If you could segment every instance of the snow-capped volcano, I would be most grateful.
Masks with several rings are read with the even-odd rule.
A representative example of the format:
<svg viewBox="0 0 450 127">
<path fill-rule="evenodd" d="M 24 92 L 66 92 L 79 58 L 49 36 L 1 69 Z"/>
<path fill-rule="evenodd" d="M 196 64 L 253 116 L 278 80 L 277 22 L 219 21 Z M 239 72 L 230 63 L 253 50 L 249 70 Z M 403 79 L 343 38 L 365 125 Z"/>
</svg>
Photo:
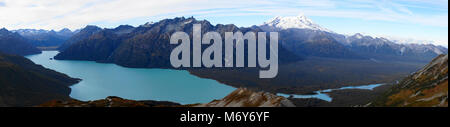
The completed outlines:
<svg viewBox="0 0 450 127">
<path fill-rule="evenodd" d="M 266 22 L 261 26 L 266 27 L 272 27 L 278 29 L 285 29 L 294 28 L 305 29 L 318 30 L 322 31 L 331 32 L 331 31 L 327 29 L 320 26 L 321 25 L 316 24 L 310 19 L 305 16 L 306 15 L 301 14 L 297 16 L 288 17 L 284 17 L 278 16 Z"/>
</svg>

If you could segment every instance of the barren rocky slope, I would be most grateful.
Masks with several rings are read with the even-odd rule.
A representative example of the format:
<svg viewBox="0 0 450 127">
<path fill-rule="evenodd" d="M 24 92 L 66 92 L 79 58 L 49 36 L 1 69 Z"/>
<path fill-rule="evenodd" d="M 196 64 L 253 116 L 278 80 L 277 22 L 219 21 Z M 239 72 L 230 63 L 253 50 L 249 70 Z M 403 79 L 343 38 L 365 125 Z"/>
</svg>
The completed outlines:
<svg viewBox="0 0 450 127">
<path fill-rule="evenodd" d="M 413 74 L 405 79 L 395 86 L 382 97 L 374 102 L 373 106 L 382 106 L 405 107 L 448 107 L 448 54 L 446 55 L 441 55 L 436 58 L 422 69 Z"/>
</svg>

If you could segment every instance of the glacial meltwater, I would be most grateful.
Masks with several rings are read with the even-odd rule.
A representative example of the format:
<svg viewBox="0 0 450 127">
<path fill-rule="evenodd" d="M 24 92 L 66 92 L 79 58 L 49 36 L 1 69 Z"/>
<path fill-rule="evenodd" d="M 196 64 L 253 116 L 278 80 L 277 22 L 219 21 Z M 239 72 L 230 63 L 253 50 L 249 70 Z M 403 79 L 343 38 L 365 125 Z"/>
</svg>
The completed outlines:
<svg viewBox="0 0 450 127">
<path fill-rule="evenodd" d="M 170 101 L 183 104 L 206 103 L 216 99 L 221 99 L 230 93 L 235 90 L 235 88 L 222 84 L 214 80 L 201 78 L 195 76 L 184 70 L 158 69 L 147 69 L 127 68 L 112 64 L 97 63 L 90 61 L 82 61 L 54 60 L 52 59 L 59 51 L 44 51 L 40 54 L 27 56 L 28 59 L 47 68 L 66 74 L 72 77 L 82 79 L 82 81 L 72 86 L 71 97 L 76 99 L 85 101 L 103 99 L 109 96 L 118 96 L 126 99 L 141 100 L 149 100 Z"/>
</svg>

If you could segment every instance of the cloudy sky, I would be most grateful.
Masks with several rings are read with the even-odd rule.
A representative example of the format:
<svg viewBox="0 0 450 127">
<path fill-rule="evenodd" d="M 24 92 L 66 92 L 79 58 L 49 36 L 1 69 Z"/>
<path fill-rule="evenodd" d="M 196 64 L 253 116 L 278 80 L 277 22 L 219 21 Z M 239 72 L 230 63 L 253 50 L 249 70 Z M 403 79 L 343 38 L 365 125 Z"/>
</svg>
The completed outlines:
<svg viewBox="0 0 450 127">
<path fill-rule="evenodd" d="M 224 24 L 235 24 L 239 26 L 248 26 L 261 24 L 275 16 L 295 16 L 301 13 L 309 17 L 314 21 L 322 26 L 339 33 L 346 34 L 362 33 L 367 35 L 389 37 L 399 39 L 431 40 L 435 44 L 448 46 L 448 0 L 225 0 L 114 0 L 0 0 L 0 27 L 4 27 L 10 29 L 33 28 L 38 29 L 53 29 L 58 30 L 63 28 L 78 29 L 90 24 L 111 28 L 123 24 L 127 24 L 136 26 L 148 22 L 157 21 L 166 18 L 171 18 L 181 16 L 189 17 L 193 16 L 199 19 L 206 19 L 215 24 L 219 23 Z"/>
</svg>

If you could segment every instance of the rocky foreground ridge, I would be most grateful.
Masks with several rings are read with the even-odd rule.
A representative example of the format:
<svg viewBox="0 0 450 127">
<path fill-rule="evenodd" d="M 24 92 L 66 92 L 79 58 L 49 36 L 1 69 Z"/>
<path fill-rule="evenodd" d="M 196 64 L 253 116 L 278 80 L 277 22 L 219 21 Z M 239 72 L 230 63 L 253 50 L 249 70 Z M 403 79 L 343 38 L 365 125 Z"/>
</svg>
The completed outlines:
<svg viewBox="0 0 450 127">
<path fill-rule="evenodd" d="M 195 107 L 295 107 L 295 106 L 292 102 L 285 98 L 280 96 L 277 96 L 273 94 L 265 92 L 254 92 L 245 88 L 239 88 L 224 98 L 220 100 L 215 100 L 211 102 L 206 104 L 202 104 L 194 106 Z"/>
</svg>

